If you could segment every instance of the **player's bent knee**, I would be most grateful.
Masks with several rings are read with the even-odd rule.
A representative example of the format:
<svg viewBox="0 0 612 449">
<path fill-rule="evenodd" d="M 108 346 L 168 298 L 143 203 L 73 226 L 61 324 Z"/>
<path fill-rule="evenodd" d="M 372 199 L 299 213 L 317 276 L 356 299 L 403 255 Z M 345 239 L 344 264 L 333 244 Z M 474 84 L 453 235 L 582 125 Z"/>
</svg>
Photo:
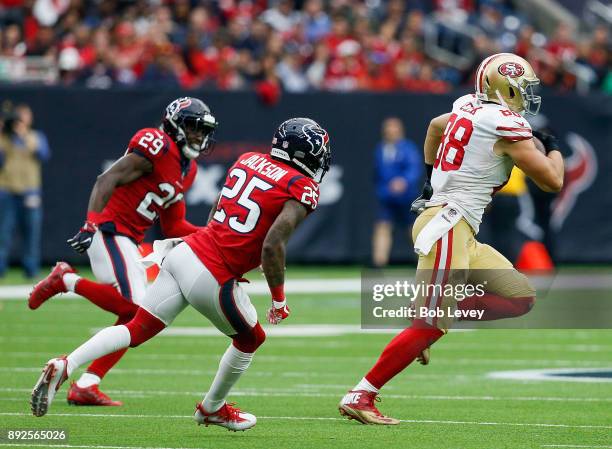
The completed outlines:
<svg viewBox="0 0 612 449">
<path fill-rule="evenodd" d="M 133 319 L 128 323 L 126 325 L 130 333 L 130 347 L 136 347 L 145 342 L 160 332 L 166 327 L 163 322 L 143 308 L 139 308 Z"/>
<path fill-rule="evenodd" d="M 254 353 L 257 349 L 257 348 L 263 344 L 266 338 L 265 332 L 258 321 L 255 326 L 247 331 L 237 334 L 232 337 L 234 347 L 239 350 L 246 353 Z"/>
</svg>

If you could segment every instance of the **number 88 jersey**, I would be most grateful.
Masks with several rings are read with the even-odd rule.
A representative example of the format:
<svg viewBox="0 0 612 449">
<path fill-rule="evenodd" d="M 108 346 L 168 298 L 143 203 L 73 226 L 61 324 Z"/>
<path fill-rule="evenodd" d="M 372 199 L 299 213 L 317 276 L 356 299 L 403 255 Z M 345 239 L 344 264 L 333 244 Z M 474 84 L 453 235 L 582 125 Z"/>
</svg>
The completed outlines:
<svg viewBox="0 0 612 449">
<path fill-rule="evenodd" d="M 294 168 L 274 159 L 270 155 L 252 152 L 243 154 L 228 171 L 216 210 L 209 224 L 199 231 L 183 238 L 221 285 L 233 278 L 240 278 L 244 274 L 260 265 L 263 243 L 268 231 L 282 210 L 286 201 L 293 199 L 301 203 L 309 213 L 315 210 L 318 204 L 319 190 L 318 184 L 311 178 L 304 175 Z"/>
<path fill-rule="evenodd" d="M 107 204 L 96 222 L 103 231 L 128 236 L 138 243 L 143 240 L 146 230 L 167 210 L 183 201 L 185 193 L 193 183 L 197 170 L 196 163 L 183 157 L 177 145 L 166 133 L 156 128 L 145 128 L 138 131 L 131 139 L 125 154 L 134 153 L 151 161 L 153 168 L 152 172 L 144 175 L 132 182 L 115 188 Z"/>
<path fill-rule="evenodd" d="M 434 193 L 426 206 L 433 206 L 453 203 L 477 234 L 486 207 L 490 202 L 494 193 L 508 181 L 513 165 L 511 158 L 506 155 L 499 155 L 494 152 L 494 146 L 498 140 L 505 139 L 513 142 L 532 138 L 531 127 L 522 115 L 518 114 L 499 104 L 480 102 L 475 95 L 466 95 L 453 102 L 453 108 L 438 150 L 431 180 Z"/>
</svg>

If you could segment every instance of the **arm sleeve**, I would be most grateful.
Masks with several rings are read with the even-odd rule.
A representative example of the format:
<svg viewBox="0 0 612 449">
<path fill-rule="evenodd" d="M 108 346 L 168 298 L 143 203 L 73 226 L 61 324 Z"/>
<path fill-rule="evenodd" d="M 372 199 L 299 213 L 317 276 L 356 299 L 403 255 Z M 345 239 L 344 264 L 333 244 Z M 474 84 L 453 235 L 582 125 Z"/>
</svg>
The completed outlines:
<svg viewBox="0 0 612 449">
<path fill-rule="evenodd" d="M 170 147 L 169 139 L 163 132 L 158 129 L 152 128 L 146 128 L 138 131 L 130 140 L 126 153 L 133 153 L 148 159 L 151 163 L 155 164 L 156 160 L 164 156 L 168 151 Z"/>
<path fill-rule="evenodd" d="M 309 213 L 313 212 L 318 205 L 319 197 L 319 186 L 315 181 L 303 175 L 297 175 L 290 179 L 287 186 L 287 190 L 292 198 L 304 205 Z"/>
<path fill-rule="evenodd" d="M 201 227 L 196 226 L 186 220 L 186 209 L 185 202 L 181 200 L 162 212 L 160 215 L 160 225 L 163 233 L 167 238 L 182 237 L 195 232 L 201 229 Z"/>
<path fill-rule="evenodd" d="M 499 112 L 499 117 L 495 122 L 494 132 L 497 137 L 513 142 L 530 139 L 532 138 L 532 130 L 527 120 L 520 116 L 511 115 L 509 116 L 504 116 L 502 109 Z"/>
</svg>

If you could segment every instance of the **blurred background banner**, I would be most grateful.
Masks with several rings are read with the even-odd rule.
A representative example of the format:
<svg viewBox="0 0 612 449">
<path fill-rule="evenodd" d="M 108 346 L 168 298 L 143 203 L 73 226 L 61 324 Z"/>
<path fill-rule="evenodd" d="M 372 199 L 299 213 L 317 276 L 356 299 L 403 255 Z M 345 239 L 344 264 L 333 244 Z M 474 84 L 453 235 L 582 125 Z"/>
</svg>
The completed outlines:
<svg viewBox="0 0 612 449">
<path fill-rule="evenodd" d="M 430 118 L 449 110 L 453 100 L 465 92 L 440 95 L 397 93 L 392 94 L 362 93 L 343 94 L 324 92 L 301 94 L 286 94 L 273 109 L 262 104 L 254 92 L 224 92 L 190 91 L 210 105 L 220 123 L 217 147 L 211 156 L 199 161 L 200 169 L 196 182 L 187 197 L 189 219 L 198 224 L 204 224 L 210 206 L 225 177 L 225 170 L 241 153 L 249 151 L 267 151 L 275 128 L 285 119 L 296 116 L 308 116 L 318 121 L 329 131 L 334 155 L 333 167 L 322 184 L 319 210 L 304 223 L 290 243 L 289 258 L 292 262 L 367 263 L 371 257 L 371 235 L 376 203 L 373 180 L 374 151 L 380 139 L 380 125 L 387 116 L 398 116 L 404 124 L 406 137 L 420 146 Z M 131 136 L 139 128 L 159 125 L 160 113 L 171 100 L 187 93 L 179 91 L 135 88 L 100 91 L 76 88 L 11 86 L 0 88 L 0 98 L 31 105 L 36 118 L 36 126 L 44 129 L 53 145 L 54 155 L 44 171 L 44 220 L 42 242 L 43 263 L 51 263 L 59 259 L 84 262 L 64 242 L 80 228 L 85 216 L 89 194 L 97 175 L 114 160 L 122 155 Z M 567 168 L 564 192 L 552 202 L 551 227 L 556 234 L 556 259 L 560 262 L 612 262 L 612 228 L 609 217 L 612 213 L 612 196 L 604 193 L 612 190 L 612 153 L 612 104 L 608 97 L 599 95 L 545 94 L 541 113 L 563 142 Z M 413 261 L 413 253 L 404 236 L 397 236 L 391 259 L 395 261 Z"/>
</svg>

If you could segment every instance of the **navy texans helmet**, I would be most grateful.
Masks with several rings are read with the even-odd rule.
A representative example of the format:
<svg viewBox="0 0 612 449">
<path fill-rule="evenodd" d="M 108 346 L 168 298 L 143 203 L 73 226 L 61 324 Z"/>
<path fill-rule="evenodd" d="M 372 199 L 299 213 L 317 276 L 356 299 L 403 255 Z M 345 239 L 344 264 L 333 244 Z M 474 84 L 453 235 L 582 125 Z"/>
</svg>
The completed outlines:
<svg viewBox="0 0 612 449">
<path fill-rule="evenodd" d="M 191 97 L 182 97 L 173 101 L 167 106 L 164 118 L 162 124 L 162 128 L 177 144 L 186 158 L 191 159 L 195 159 L 202 154 L 205 155 L 210 154 L 214 146 L 214 133 L 219 124 L 216 119 L 212 114 L 210 109 L 204 102 L 199 99 Z"/>
<path fill-rule="evenodd" d="M 320 182 L 329 169 L 331 161 L 331 151 L 329 135 L 317 122 L 308 118 L 292 118 L 282 123 L 274 134 L 270 153 L 273 159 L 279 160 L 295 168 L 302 173 Z"/>
</svg>

